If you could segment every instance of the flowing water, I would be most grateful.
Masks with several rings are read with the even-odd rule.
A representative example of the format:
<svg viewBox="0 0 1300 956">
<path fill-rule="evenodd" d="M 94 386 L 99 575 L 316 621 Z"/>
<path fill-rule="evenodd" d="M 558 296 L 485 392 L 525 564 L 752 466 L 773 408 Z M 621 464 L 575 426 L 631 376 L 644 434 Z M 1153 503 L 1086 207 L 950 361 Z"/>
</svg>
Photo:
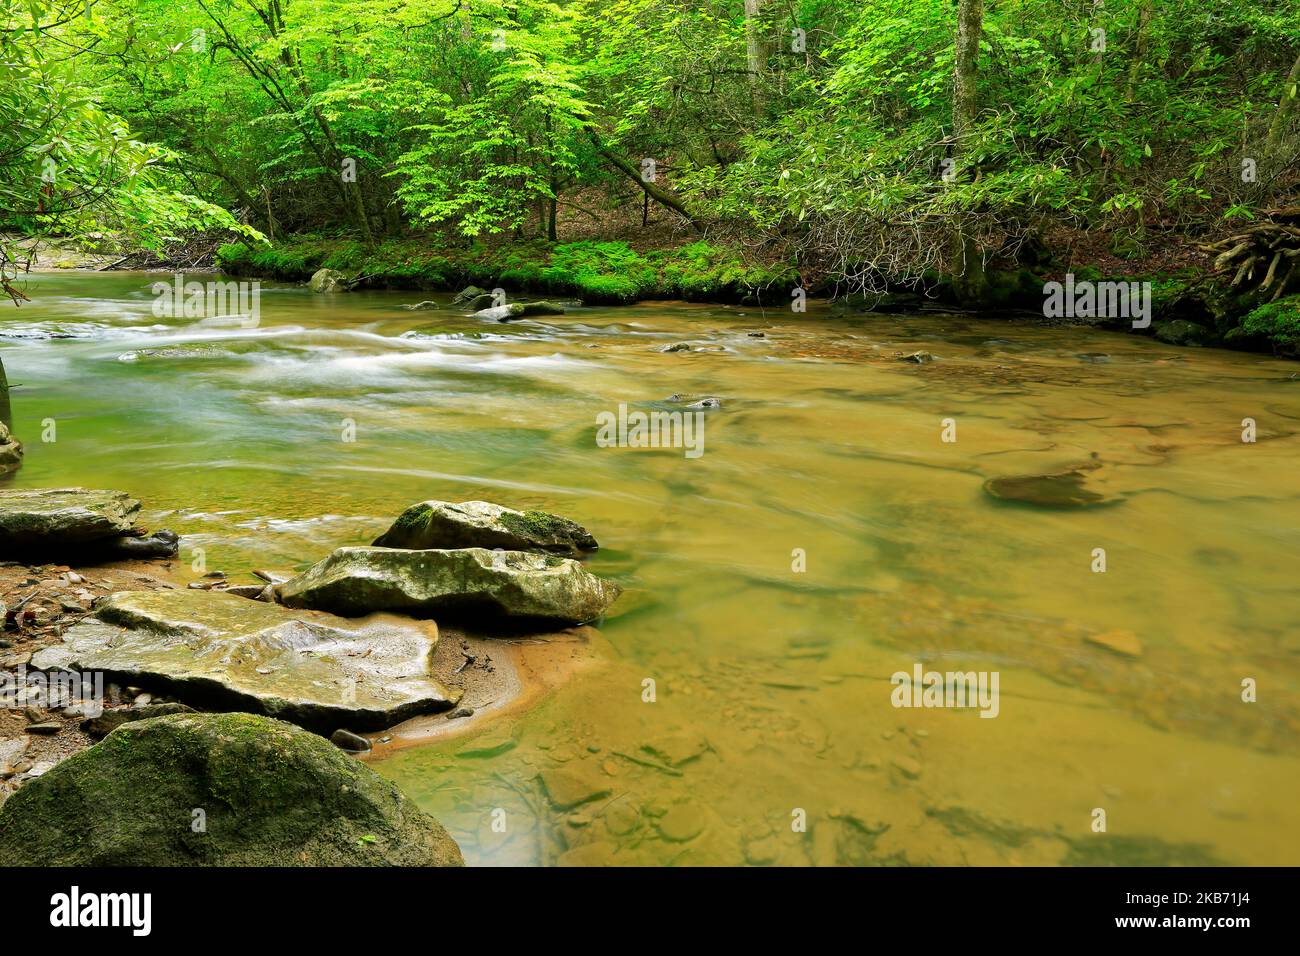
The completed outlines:
<svg viewBox="0 0 1300 956">
<path fill-rule="evenodd" d="M 527 711 L 473 736 L 409 748 L 372 763 L 448 826 L 471 863 L 739 864 L 1300 863 L 1300 605 L 1295 584 L 1300 533 L 1300 366 L 1263 356 L 1171 348 L 1140 337 L 943 315 L 836 318 L 814 303 L 808 313 L 657 302 L 500 325 L 479 323 L 452 310 L 405 312 L 416 292 L 314 296 L 300 287 L 264 285 L 257 328 L 154 316 L 148 274 L 49 275 L 31 280 L 32 303 L 0 314 L 0 352 L 12 383 L 16 432 L 28 449 L 12 487 L 79 485 L 127 489 L 146 503 L 145 524 L 171 527 L 214 568 L 303 567 L 339 545 L 366 543 L 418 499 L 485 500 L 564 513 L 592 529 L 603 546 L 589 566 L 628 588 L 590 647 L 595 663 Z M 679 409 L 673 394 L 721 399 L 705 416 L 704 453 L 597 446 L 598 414 Z M 923 669 L 999 675 L 997 718 L 971 708 L 895 708 L 890 676 Z M 1086 484 L 1114 501 L 1101 508 L 1050 510 L 995 501 L 981 489 L 988 477 L 1061 472 L 1084 463 Z M 897 360 L 921 348 L 936 357 L 925 365 Z M 1256 441 L 1242 441 L 1245 418 L 1255 420 Z M 681 341 L 709 350 L 659 352 Z M 444 335 L 401 337 L 431 324 Z"/>
</svg>

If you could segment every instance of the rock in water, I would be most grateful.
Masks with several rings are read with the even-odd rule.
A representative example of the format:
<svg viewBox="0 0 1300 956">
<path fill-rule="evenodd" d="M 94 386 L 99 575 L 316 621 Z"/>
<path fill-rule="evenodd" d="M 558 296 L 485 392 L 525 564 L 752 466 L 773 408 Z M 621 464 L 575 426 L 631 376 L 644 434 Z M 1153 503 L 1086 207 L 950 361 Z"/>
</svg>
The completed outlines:
<svg viewBox="0 0 1300 956">
<path fill-rule="evenodd" d="M 597 550 L 599 545 L 587 530 L 571 520 L 542 511 L 521 512 L 489 502 L 477 501 L 454 503 L 431 500 L 410 506 L 396 520 L 389 530 L 374 541 L 374 546 L 415 550 L 473 548 L 501 549 L 515 551 L 541 551 L 570 556 Z"/>
<path fill-rule="evenodd" d="M 983 487 L 987 494 L 996 499 L 1052 509 L 1077 509 L 1116 503 L 1119 499 L 1102 494 L 1087 487 L 1085 483 L 1086 471 L 1081 468 L 1071 471 L 1046 475 L 1009 476 L 992 478 L 986 481 Z"/>
<path fill-rule="evenodd" d="M 28 783 L 0 807 L 0 859 L 13 866 L 164 866 L 187 865 L 242 866 L 463 866 L 458 846 L 445 830 L 390 783 L 324 739 L 287 723 L 248 714 L 181 714 L 131 723 Z"/>
<path fill-rule="evenodd" d="M 1113 630 L 1101 634 L 1089 635 L 1084 638 L 1086 642 L 1106 649 L 1121 656 L 1132 658 L 1140 658 L 1143 652 L 1142 646 L 1137 636 L 1132 631 L 1122 630 Z"/>
<path fill-rule="evenodd" d="M 586 623 L 601 616 L 619 595 L 619 585 L 593 576 L 575 560 L 518 551 L 495 551 L 479 548 L 456 550 L 412 550 L 377 547 L 341 548 L 280 588 L 281 599 L 288 607 L 310 607 L 347 615 L 384 610 L 463 617 L 542 619 L 569 624 Z"/>
<path fill-rule="evenodd" d="M 477 319 L 505 322 L 514 319 L 534 315 L 561 315 L 566 313 L 566 308 L 561 304 L 548 301 L 536 301 L 534 302 L 515 302 L 476 311 L 472 316 Z"/>
<path fill-rule="evenodd" d="M 510 303 L 505 305 L 484 309 L 473 313 L 473 317 L 481 320 L 505 322 L 515 318 L 521 318 L 524 314 L 524 307 L 522 303 Z"/>
<path fill-rule="evenodd" d="M 82 544 L 129 532 L 133 526 L 141 503 L 122 492 L 68 488 L 0 491 L 0 553 L 11 553 L 17 549 L 48 549 Z"/>
<path fill-rule="evenodd" d="M 9 428 L 4 422 L 0 420 L 0 475 L 15 470 L 21 465 L 23 456 L 23 445 L 11 436 Z M 7 386 L 3 382 L 3 369 L 0 367 L 0 387 L 7 391 Z"/>
<path fill-rule="evenodd" d="M 566 314 L 567 310 L 563 304 L 545 300 L 533 301 L 523 303 L 523 315 L 527 316 L 534 315 L 561 315 Z"/>
<path fill-rule="evenodd" d="M 470 285 L 461 290 L 453 299 L 453 304 L 460 304 L 475 299 L 476 297 L 488 294 L 485 290 L 473 285 Z"/>
<path fill-rule="evenodd" d="M 36 652 L 31 667 L 44 670 L 104 671 L 125 683 L 153 685 L 184 701 L 266 714 L 326 733 L 344 725 L 363 730 L 382 729 L 419 714 L 450 709 L 460 698 L 430 675 L 430 660 L 437 641 L 437 625 L 390 617 L 351 620 L 249 600 L 223 592 L 186 589 L 115 593 L 102 602 L 93 618 L 84 619 L 65 631 L 63 643 Z"/>
<path fill-rule="evenodd" d="M 475 312 L 492 307 L 495 303 L 496 297 L 489 293 L 483 293 L 459 303 L 470 311 Z"/>
<path fill-rule="evenodd" d="M 343 274 L 333 269 L 322 268 L 313 274 L 309 282 L 310 290 L 316 293 L 329 293 L 350 291 Z"/>
</svg>

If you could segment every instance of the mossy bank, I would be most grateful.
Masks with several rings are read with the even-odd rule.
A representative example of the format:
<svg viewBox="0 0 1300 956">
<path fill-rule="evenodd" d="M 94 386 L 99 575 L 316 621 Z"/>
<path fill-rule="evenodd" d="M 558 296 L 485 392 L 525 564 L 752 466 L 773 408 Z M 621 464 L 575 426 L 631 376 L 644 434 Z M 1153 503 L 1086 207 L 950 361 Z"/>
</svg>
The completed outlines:
<svg viewBox="0 0 1300 956">
<path fill-rule="evenodd" d="M 826 279 L 810 279 L 792 262 L 759 262 L 737 249 L 702 240 L 669 248 L 639 251 L 623 241 L 587 241 L 557 244 L 536 240 L 494 245 L 477 242 L 456 247 L 425 238 L 390 239 L 371 248 L 350 238 L 302 235 L 268 245 L 233 243 L 218 248 L 217 263 L 229 275 L 306 282 L 319 269 L 333 269 L 352 279 L 352 288 L 451 290 L 473 285 L 516 292 L 575 297 L 588 305 L 620 305 L 662 299 L 789 307 L 795 290 L 831 299 L 837 313 L 904 313 L 930 308 L 970 310 L 996 318 L 1041 316 L 1048 323 L 1087 324 L 1152 336 L 1169 345 L 1228 348 L 1297 357 L 1300 353 L 1300 294 L 1268 302 L 1256 294 L 1240 291 L 1194 267 L 1171 273 L 1110 274 L 1090 265 L 1071 268 L 1074 283 L 1117 283 L 1149 290 L 1149 323 L 1134 328 L 1130 316 L 1052 318 L 1044 307 L 1048 283 L 1065 278 L 1060 265 L 990 269 L 977 300 L 959 292 L 949 276 L 931 272 L 920 277 L 895 280 L 876 276 L 879 293 L 851 293 Z"/>
<path fill-rule="evenodd" d="M 303 235 L 271 245 L 228 244 L 219 248 L 216 262 L 227 274 L 306 282 L 317 269 L 329 268 L 357 278 L 359 287 L 449 291 L 471 284 L 515 291 L 577 297 L 592 305 L 628 304 L 645 299 L 763 303 L 789 302 L 792 288 L 801 284 L 792 264 L 755 262 L 735 250 L 703 241 L 664 249 L 641 252 L 620 241 L 586 241 L 563 244 L 526 241 L 503 245 L 471 244 L 454 247 L 419 238 L 387 240 L 370 249 L 356 240 Z"/>
</svg>

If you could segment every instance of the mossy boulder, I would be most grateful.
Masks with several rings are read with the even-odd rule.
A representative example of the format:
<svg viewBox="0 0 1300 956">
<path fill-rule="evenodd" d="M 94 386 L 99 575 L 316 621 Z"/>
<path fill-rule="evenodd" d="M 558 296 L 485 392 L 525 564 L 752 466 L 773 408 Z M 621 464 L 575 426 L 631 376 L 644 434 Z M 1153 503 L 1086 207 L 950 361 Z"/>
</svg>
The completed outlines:
<svg viewBox="0 0 1300 956">
<path fill-rule="evenodd" d="M 1229 337 L 1237 340 L 1252 339 L 1262 341 L 1279 354 L 1294 357 L 1300 357 L 1300 295 L 1291 295 L 1273 302 L 1258 306 L 1247 314 L 1242 321 L 1239 334 Z"/>
<path fill-rule="evenodd" d="M 598 543 L 586 529 L 569 519 L 543 511 L 519 511 L 489 502 L 475 501 L 456 503 L 431 500 L 413 505 L 405 510 L 388 530 L 374 541 L 374 546 L 418 550 L 469 548 L 479 548 L 544 552 L 572 556 L 599 549 Z"/>
<path fill-rule="evenodd" d="M 350 291 L 345 276 L 335 269 L 323 268 L 316 271 L 309 281 L 309 287 L 313 293 L 333 293 Z"/>
<path fill-rule="evenodd" d="M 377 547 L 338 548 L 331 555 L 280 587 L 281 600 L 289 607 L 313 608 L 351 616 L 384 610 L 472 619 L 478 623 L 543 621 L 564 624 L 586 623 L 600 617 L 617 598 L 620 588 L 587 572 L 579 562 L 566 558 L 516 551 L 496 551 L 479 548 L 452 550 L 412 550 Z"/>
<path fill-rule="evenodd" d="M 1214 331 L 1194 322 L 1184 319 L 1176 319 L 1155 324 L 1155 338 L 1163 343 L 1181 346 L 1200 347 L 1215 345 L 1219 340 Z"/>
<path fill-rule="evenodd" d="M 278 720 L 245 714 L 179 714 L 125 724 L 96 745 L 32 780 L 0 807 L 0 858 L 9 866 L 463 866 L 458 846 L 442 827 L 381 776 L 319 736 Z"/>
</svg>

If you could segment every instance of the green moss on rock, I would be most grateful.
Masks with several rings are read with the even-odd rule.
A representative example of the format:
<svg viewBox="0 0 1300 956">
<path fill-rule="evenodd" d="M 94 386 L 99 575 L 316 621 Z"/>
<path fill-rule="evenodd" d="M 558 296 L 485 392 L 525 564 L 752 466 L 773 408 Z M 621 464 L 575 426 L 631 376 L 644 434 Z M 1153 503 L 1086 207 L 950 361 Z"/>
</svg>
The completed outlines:
<svg viewBox="0 0 1300 956">
<path fill-rule="evenodd" d="M 125 724 L 100 742 L 24 786 L 0 808 L 0 859 L 13 866 L 120 866 L 221 865 L 225 866 L 370 865 L 431 866 L 464 865 L 459 849 L 443 828 L 387 781 L 322 738 L 286 723 L 247 714 L 180 714 Z"/>
</svg>

